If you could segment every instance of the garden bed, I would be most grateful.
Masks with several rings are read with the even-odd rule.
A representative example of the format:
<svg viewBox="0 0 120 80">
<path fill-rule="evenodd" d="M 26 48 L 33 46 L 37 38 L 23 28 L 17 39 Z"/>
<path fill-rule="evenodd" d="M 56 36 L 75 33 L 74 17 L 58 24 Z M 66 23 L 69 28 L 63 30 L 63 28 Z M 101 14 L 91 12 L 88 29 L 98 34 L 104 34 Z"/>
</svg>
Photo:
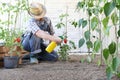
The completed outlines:
<svg viewBox="0 0 120 80">
<path fill-rule="evenodd" d="M 86 61 L 82 63 L 80 62 L 80 58 L 85 58 L 85 56 L 77 55 L 71 55 L 69 61 L 63 62 L 65 61 L 49 62 L 41 62 L 38 64 L 29 64 L 29 61 L 19 66 L 19 68 L 11 69 L 0 69 L 0 76 L 1 74 L 0 80 L 107 80 L 106 77 L 105 69 L 105 65 L 103 65 L 99 67 L 97 65 L 95 62 L 98 60 L 99 56 L 99 55 L 95 58 L 94 62 L 90 63 L 87 63 Z M 119 80 L 118 78 L 114 77 L 113 76 L 112 80 Z"/>
</svg>

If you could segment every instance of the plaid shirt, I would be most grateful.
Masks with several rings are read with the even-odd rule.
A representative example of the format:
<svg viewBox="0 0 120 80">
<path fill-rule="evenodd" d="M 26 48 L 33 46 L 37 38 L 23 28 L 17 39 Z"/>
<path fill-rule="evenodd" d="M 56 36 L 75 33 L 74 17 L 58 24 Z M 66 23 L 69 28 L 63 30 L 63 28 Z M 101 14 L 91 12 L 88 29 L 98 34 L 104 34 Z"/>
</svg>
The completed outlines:
<svg viewBox="0 0 120 80">
<path fill-rule="evenodd" d="M 51 35 L 55 34 L 54 33 L 53 27 L 50 19 L 46 17 L 45 17 L 40 21 L 41 20 L 36 20 L 33 18 L 32 18 L 28 21 L 27 26 L 26 32 L 28 33 L 32 32 L 34 35 L 39 29 L 40 31 L 40 29 L 45 31 L 49 33 Z"/>
</svg>

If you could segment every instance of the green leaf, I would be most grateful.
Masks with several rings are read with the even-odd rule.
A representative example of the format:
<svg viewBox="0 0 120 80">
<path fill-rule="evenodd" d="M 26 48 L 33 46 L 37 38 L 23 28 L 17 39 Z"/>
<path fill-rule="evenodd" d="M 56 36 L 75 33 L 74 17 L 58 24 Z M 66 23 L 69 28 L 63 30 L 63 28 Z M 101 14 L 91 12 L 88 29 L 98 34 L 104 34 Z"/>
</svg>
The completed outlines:
<svg viewBox="0 0 120 80">
<path fill-rule="evenodd" d="M 91 41 L 88 41 L 86 42 L 87 46 L 88 49 L 93 47 L 93 45 Z"/>
<path fill-rule="evenodd" d="M 69 43 L 73 49 L 76 49 L 75 43 L 74 42 L 70 40 Z"/>
<path fill-rule="evenodd" d="M 62 36 L 58 36 L 62 39 L 64 39 L 64 37 Z"/>
<path fill-rule="evenodd" d="M 107 2 L 104 6 L 104 12 L 106 16 L 106 17 L 110 15 L 110 14 L 113 10 L 115 7 L 115 3 L 113 2 Z"/>
<path fill-rule="evenodd" d="M 112 69 L 115 71 L 117 71 L 117 69 L 119 66 L 120 62 L 118 58 L 116 56 L 114 59 L 113 57 L 112 65 Z"/>
<path fill-rule="evenodd" d="M 83 29 L 87 24 L 87 20 L 84 20 L 83 18 L 79 20 L 78 26 L 79 26 L 80 28 L 81 24 Z"/>
<path fill-rule="evenodd" d="M 88 40 L 90 39 L 90 31 L 86 31 L 84 34 L 84 35 L 87 41 Z"/>
<path fill-rule="evenodd" d="M 106 26 L 108 27 L 103 28 L 104 34 L 107 34 L 105 35 L 109 36 L 109 31 L 110 33 L 111 26 Z"/>
<path fill-rule="evenodd" d="M 91 20 L 91 27 L 93 31 L 97 26 L 99 21 L 98 21 L 97 17 L 93 17 Z"/>
<path fill-rule="evenodd" d="M 83 38 L 79 40 L 79 47 L 80 49 L 81 45 L 82 47 L 85 42 L 84 38 Z"/>
<path fill-rule="evenodd" d="M 99 0 L 100 3 L 104 1 L 103 0 Z"/>
<path fill-rule="evenodd" d="M 101 46 L 101 41 L 100 40 L 96 40 L 94 43 L 94 49 L 97 53 L 98 52 Z"/>
<path fill-rule="evenodd" d="M 111 16 L 112 22 L 115 26 L 116 25 L 118 21 L 118 17 L 116 12 L 114 12 Z"/>
<path fill-rule="evenodd" d="M 80 60 L 81 63 L 84 63 L 85 61 L 84 57 L 83 59 L 82 57 Z"/>
<path fill-rule="evenodd" d="M 87 20 L 84 20 L 82 23 L 82 28 L 84 28 L 87 24 Z"/>
<path fill-rule="evenodd" d="M 92 12 L 91 9 L 88 9 L 87 11 L 89 16 L 92 16 Z"/>
<path fill-rule="evenodd" d="M 70 16 L 67 14 L 61 14 L 59 17 L 61 22 L 65 17 Z"/>
<path fill-rule="evenodd" d="M 114 54 L 116 50 L 116 43 L 115 42 L 111 42 L 111 44 L 109 46 L 109 50 L 110 54 Z"/>
<path fill-rule="evenodd" d="M 120 28 L 118 31 L 118 35 L 120 38 Z"/>
<path fill-rule="evenodd" d="M 89 56 L 87 56 L 87 59 L 86 59 L 89 64 L 92 60 L 93 59 Z"/>
<path fill-rule="evenodd" d="M 103 10 L 103 7 L 101 7 L 99 12 L 102 14 Z"/>
<path fill-rule="evenodd" d="M 63 27 L 65 27 L 65 23 L 64 25 L 61 21 L 59 24 L 58 22 L 55 26 L 59 29 Z"/>
<path fill-rule="evenodd" d="M 82 26 L 83 19 L 84 18 L 80 19 L 78 24 L 80 28 L 81 24 Z"/>
<path fill-rule="evenodd" d="M 116 0 L 116 6 L 120 11 L 120 0 Z"/>
<path fill-rule="evenodd" d="M 116 3 L 120 5 L 120 0 L 116 0 Z"/>
<path fill-rule="evenodd" d="M 106 70 L 107 80 L 111 80 L 112 76 L 112 71 L 110 67 L 107 67 Z"/>
<path fill-rule="evenodd" d="M 102 65 L 101 64 L 101 60 L 98 60 L 97 63 L 98 66 Z"/>
<path fill-rule="evenodd" d="M 120 0 L 116 0 L 116 5 L 117 9 L 119 9 L 120 11 Z"/>
<path fill-rule="evenodd" d="M 89 8 L 90 7 L 93 7 L 94 6 L 92 2 L 88 3 Z"/>
<path fill-rule="evenodd" d="M 99 8 L 94 8 L 93 10 L 92 8 L 93 14 L 97 16 L 98 15 L 100 11 L 99 12 Z"/>
<path fill-rule="evenodd" d="M 102 21 L 104 28 L 106 28 L 108 24 L 109 20 L 109 17 L 107 17 L 102 20 Z"/>
<path fill-rule="evenodd" d="M 107 60 L 109 56 L 109 48 L 108 50 L 107 48 L 103 50 L 103 56 L 106 61 L 107 61 Z"/>
<path fill-rule="evenodd" d="M 120 78 L 120 72 L 118 72 L 117 75 L 118 78 Z"/>
<path fill-rule="evenodd" d="M 100 29 L 96 28 L 96 32 L 100 33 L 102 31 Z"/>
<path fill-rule="evenodd" d="M 117 9 L 120 10 L 120 5 L 116 5 Z"/>
<path fill-rule="evenodd" d="M 72 24 L 75 28 L 77 27 L 78 23 L 75 21 L 73 21 Z"/>
<path fill-rule="evenodd" d="M 86 4 L 83 2 L 78 2 L 77 7 L 77 9 L 82 8 L 84 8 L 82 7 Z"/>
</svg>

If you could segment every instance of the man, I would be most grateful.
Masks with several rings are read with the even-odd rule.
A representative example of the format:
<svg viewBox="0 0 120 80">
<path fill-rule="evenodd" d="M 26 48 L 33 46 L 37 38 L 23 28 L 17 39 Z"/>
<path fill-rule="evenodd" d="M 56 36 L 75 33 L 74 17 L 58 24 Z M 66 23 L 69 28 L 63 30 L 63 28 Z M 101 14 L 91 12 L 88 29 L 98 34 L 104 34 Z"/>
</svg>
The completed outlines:
<svg viewBox="0 0 120 80">
<path fill-rule="evenodd" d="M 38 63 L 38 59 L 43 60 L 52 61 L 56 61 L 58 58 L 58 56 L 56 52 L 54 51 L 50 53 L 46 52 L 45 49 L 47 47 L 44 43 L 44 40 L 54 41 L 58 44 L 62 42 L 62 41 L 59 37 L 55 36 L 54 37 L 54 32 L 51 21 L 49 18 L 45 17 L 46 11 L 46 10 L 45 6 L 38 2 L 32 2 L 30 5 L 29 11 L 28 12 L 31 17 L 33 17 L 28 21 L 27 26 L 27 28 L 25 34 L 24 33 L 22 44 L 24 49 L 30 52 L 30 62 L 33 63 Z M 23 39 L 27 36 L 28 36 L 30 37 L 26 39 L 28 40 L 25 40 Z"/>
</svg>

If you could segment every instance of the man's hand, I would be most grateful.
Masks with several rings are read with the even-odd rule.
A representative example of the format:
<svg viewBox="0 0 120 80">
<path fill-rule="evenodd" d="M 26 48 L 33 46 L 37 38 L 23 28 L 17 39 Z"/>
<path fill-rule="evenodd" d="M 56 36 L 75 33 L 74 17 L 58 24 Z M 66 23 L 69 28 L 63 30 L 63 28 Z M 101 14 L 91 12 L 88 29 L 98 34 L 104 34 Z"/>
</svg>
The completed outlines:
<svg viewBox="0 0 120 80">
<path fill-rule="evenodd" d="M 56 37 L 55 40 L 56 43 L 59 44 L 62 42 L 62 39 L 58 37 L 54 36 Z"/>
</svg>

